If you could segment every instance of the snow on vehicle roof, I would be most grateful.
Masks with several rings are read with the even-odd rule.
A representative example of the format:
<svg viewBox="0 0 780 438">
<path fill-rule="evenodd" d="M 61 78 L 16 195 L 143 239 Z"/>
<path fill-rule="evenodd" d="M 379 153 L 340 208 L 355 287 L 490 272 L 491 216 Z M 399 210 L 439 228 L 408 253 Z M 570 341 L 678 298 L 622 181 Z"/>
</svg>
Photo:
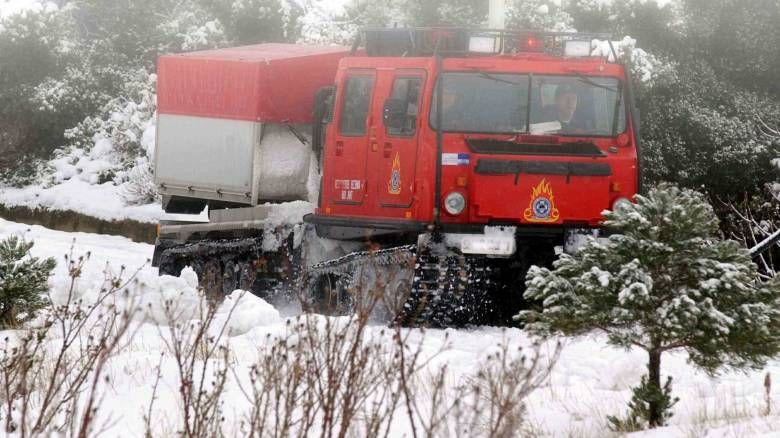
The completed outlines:
<svg viewBox="0 0 780 438">
<path fill-rule="evenodd" d="M 305 57 L 314 55 L 331 54 L 349 51 L 349 48 L 341 46 L 323 46 L 296 44 L 274 43 L 265 43 L 261 44 L 226 48 L 192 52 L 173 55 L 191 58 L 201 58 L 219 60 L 269 61 L 272 60 Z"/>
</svg>

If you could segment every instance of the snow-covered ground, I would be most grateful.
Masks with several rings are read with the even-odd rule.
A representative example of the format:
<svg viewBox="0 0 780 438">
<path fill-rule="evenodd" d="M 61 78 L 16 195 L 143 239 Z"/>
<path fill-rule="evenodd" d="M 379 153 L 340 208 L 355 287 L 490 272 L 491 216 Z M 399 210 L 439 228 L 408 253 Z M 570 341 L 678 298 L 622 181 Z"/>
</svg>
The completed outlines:
<svg viewBox="0 0 780 438">
<path fill-rule="evenodd" d="M 164 214 L 161 205 L 156 203 L 143 205 L 126 205 L 123 201 L 121 194 L 122 187 L 109 182 L 102 184 L 91 184 L 77 178 L 73 178 L 52 186 L 32 185 L 21 188 L 4 187 L 0 189 L 0 203 L 8 207 L 16 206 L 39 207 L 55 210 L 69 210 L 105 220 L 120 220 L 129 219 L 141 222 L 156 223 Z"/>
<path fill-rule="evenodd" d="M 546 385 L 532 394 L 528 401 L 528 420 L 534 436 L 600 437 L 613 435 L 606 428 L 606 414 L 625 414 L 631 386 L 637 384 L 645 369 L 645 354 L 639 351 L 624 351 L 607 347 L 603 338 L 595 336 L 588 339 L 564 340 L 564 349 Z M 674 376 L 674 393 L 681 398 L 669 427 L 630 435 L 636 437 L 780 437 L 780 414 L 764 415 L 764 376 L 767 371 L 774 377 L 780 375 L 780 362 L 774 361 L 764 370 L 747 373 L 726 373 L 713 379 L 687 365 L 684 352 L 664 355 L 662 372 Z M 154 248 L 150 245 L 134 243 L 125 238 L 82 233 L 67 233 L 0 220 L 0 239 L 16 233 L 34 241 L 33 255 L 57 257 L 60 263 L 51 281 L 53 290 L 61 288 L 68 279 L 63 258 L 73 248 L 76 255 L 90 253 L 90 259 L 83 274 L 79 290 L 91 290 L 102 282 L 106 265 L 116 273 L 123 265 L 130 273 L 140 269 L 137 291 L 146 303 L 154 304 L 191 287 L 194 281 L 191 273 L 180 278 L 157 277 L 156 269 L 146 266 Z M 111 418 L 112 422 L 105 436 L 142 436 L 144 432 L 143 414 L 148 409 L 160 356 L 165 349 L 160 337 L 159 327 L 150 321 L 143 324 L 131 343 L 109 362 L 108 373 L 111 378 L 111 386 L 100 408 L 100 418 Z M 432 369 L 446 363 L 454 381 L 473 373 L 481 360 L 501 342 L 507 342 L 514 347 L 528 344 L 530 340 L 521 330 L 485 327 L 468 330 L 429 330 L 422 336 L 411 336 L 411 343 L 423 346 L 424 354 L 432 354 L 448 342 L 447 349 L 428 367 Z M 257 348 L 268 336 L 284 333 L 286 320 L 265 302 L 253 297 L 245 297 L 246 302 L 230 322 L 230 344 L 236 358 L 238 370 L 245 369 L 257 358 Z M 152 423 L 157 436 L 172 436 L 177 429 L 178 380 L 175 367 L 168 356 L 163 362 L 162 378 L 157 395 Z M 239 434 L 235 427 L 248 404 L 231 378 L 223 399 L 228 435 Z M 409 436 L 408 430 L 401 420 L 395 420 L 393 436 Z M 773 400 L 780 400 L 780 388 L 773 388 L 771 393 Z M 370 327 L 372 336 L 380 336 L 381 327 Z"/>
</svg>

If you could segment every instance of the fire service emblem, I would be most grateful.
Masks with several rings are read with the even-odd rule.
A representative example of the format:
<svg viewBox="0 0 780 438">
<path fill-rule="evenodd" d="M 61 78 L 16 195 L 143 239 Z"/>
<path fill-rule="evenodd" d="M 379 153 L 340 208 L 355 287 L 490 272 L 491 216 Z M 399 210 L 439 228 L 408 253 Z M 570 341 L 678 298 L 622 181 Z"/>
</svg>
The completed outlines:
<svg viewBox="0 0 780 438">
<path fill-rule="evenodd" d="M 401 180 L 400 161 L 400 157 L 398 151 L 393 159 L 391 175 L 388 184 L 388 193 L 393 195 L 397 195 L 401 193 Z"/>
<path fill-rule="evenodd" d="M 556 222 L 560 217 L 558 209 L 555 208 L 554 197 L 550 183 L 545 180 L 547 179 L 542 179 L 538 185 L 532 188 L 531 198 L 529 206 L 524 212 L 524 217 L 527 221 L 540 223 L 549 222 Z"/>
</svg>

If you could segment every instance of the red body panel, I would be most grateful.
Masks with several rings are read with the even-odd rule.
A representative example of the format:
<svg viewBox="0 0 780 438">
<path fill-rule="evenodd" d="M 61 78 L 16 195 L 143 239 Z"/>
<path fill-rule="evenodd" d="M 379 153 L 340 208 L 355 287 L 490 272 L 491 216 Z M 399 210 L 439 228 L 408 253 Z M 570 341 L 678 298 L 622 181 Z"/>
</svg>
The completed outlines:
<svg viewBox="0 0 780 438">
<path fill-rule="evenodd" d="M 348 50 L 342 47 L 323 47 L 287 44 L 262 44 L 257 45 L 160 56 L 158 63 L 158 112 L 163 113 L 277 123 L 312 123 L 314 96 L 319 88 L 333 84 L 339 60 L 348 54 Z"/>
<path fill-rule="evenodd" d="M 328 124 L 320 205 L 316 215 L 323 217 L 377 221 L 388 220 L 423 223 L 433 221 L 436 166 L 436 132 L 428 122 L 437 70 L 434 58 L 405 58 L 349 57 L 341 60 L 336 81 L 338 86 L 333 123 Z M 443 134 L 443 154 L 468 154 L 468 163 L 442 166 L 442 200 L 450 191 L 458 191 L 466 196 L 467 208 L 461 215 L 449 216 L 442 207 L 441 223 L 464 224 L 510 223 L 519 225 L 568 226 L 599 226 L 603 210 L 610 208 L 619 197 L 632 198 L 638 190 L 638 161 L 631 116 L 626 118 L 627 144 L 618 145 L 618 137 L 564 138 L 568 142 L 582 140 L 594 143 L 603 153 L 604 157 L 544 155 L 484 154 L 471 151 L 464 140 L 468 137 L 508 139 L 507 135 L 491 135 L 448 133 Z M 562 58 L 539 54 L 520 55 L 483 58 L 450 58 L 443 61 L 443 71 L 482 71 L 496 73 L 525 73 L 614 77 L 626 83 L 624 66 L 593 58 Z M 393 78 L 409 71 L 419 71 L 424 78 L 416 134 L 397 146 L 388 135 L 382 119 L 383 104 L 390 94 Z M 345 138 L 339 132 L 339 119 L 343 105 L 343 83 L 352 74 L 376 74 L 365 136 Z M 552 174 L 492 175 L 475 172 L 479 159 L 577 163 L 610 165 L 611 176 L 569 176 Z M 540 221 L 528 214 L 534 200 L 541 193 L 551 199 L 554 212 L 548 220 Z M 396 168 L 400 170 L 400 190 L 396 193 L 387 186 Z M 359 189 L 347 193 L 345 181 Z"/>
</svg>

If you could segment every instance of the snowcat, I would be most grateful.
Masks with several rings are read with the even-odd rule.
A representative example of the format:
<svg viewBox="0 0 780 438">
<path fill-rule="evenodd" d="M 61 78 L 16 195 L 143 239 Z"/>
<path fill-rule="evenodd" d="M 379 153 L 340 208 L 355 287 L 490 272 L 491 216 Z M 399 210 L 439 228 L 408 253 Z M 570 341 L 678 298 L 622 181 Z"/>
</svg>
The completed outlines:
<svg viewBox="0 0 780 438">
<path fill-rule="evenodd" d="M 507 322 L 526 304 L 522 297 L 525 275 L 531 265 L 549 266 L 560 251 L 573 251 L 583 236 L 600 233 L 603 210 L 619 208 L 639 191 L 640 178 L 637 112 L 633 104 L 630 69 L 619 61 L 608 35 L 451 28 L 364 28 L 351 48 L 270 44 L 161 56 L 158 65 L 158 120 L 155 177 L 167 213 L 199 213 L 207 207 L 208 221 L 195 223 L 161 222 L 153 263 L 164 274 L 176 275 L 187 265 L 196 271 L 205 290 L 217 295 L 241 288 L 267 298 L 295 294 L 303 304 L 326 314 L 347 311 L 378 290 L 384 294 L 376 313 L 397 323 L 442 326 Z"/>
</svg>

